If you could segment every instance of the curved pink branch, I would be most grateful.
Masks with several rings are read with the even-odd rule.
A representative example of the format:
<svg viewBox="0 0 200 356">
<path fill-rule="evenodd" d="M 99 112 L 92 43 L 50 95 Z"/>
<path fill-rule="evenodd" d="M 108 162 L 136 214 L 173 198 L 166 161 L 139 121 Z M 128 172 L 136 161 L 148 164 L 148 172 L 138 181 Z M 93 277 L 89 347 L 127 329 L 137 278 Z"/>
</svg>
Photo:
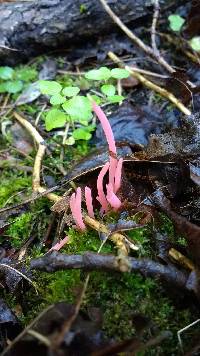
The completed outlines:
<svg viewBox="0 0 200 356">
<path fill-rule="evenodd" d="M 75 209 L 76 199 L 76 195 L 77 194 L 73 193 L 70 198 L 70 207 L 72 214 L 73 218 L 74 218 L 76 214 L 75 213 Z"/>
<path fill-rule="evenodd" d="M 120 158 L 118 161 L 117 166 L 115 171 L 114 188 L 114 193 L 118 193 L 117 192 L 120 188 L 121 184 L 122 168 L 123 162 L 123 158 Z"/>
<path fill-rule="evenodd" d="M 85 196 L 86 204 L 88 215 L 92 218 L 94 218 L 94 213 L 93 206 L 92 197 L 91 190 L 90 188 L 86 186 L 85 189 Z"/>
<path fill-rule="evenodd" d="M 97 116 L 100 121 L 104 132 L 108 143 L 109 149 L 110 151 L 116 155 L 117 151 L 116 152 L 116 147 L 114 137 L 110 123 L 102 109 L 94 102 L 93 101 L 92 106 L 93 110 Z"/>
<path fill-rule="evenodd" d="M 61 242 L 56 243 L 48 252 L 55 250 L 58 251 L 67 243 L 69 242 L 69 236 L 67 236 L 63 239 L 59 241 Z"/>
<path fill-rule="evenodd" d="M 74 192 L 72 195 L 70 199 L 70 206 L 73 217 L 75 222 L 77 226 L 80 230 L 85 230 L 86 228 L 85 224 L 84 224 L 82 215 L 81 206 L 81 195 L 82 197 L 81 191 L 81 187 L 77 188 L 76 195 Z"/>
<path fill-rule="evenodd" d="M 92 106 L 93 110 L 97 116 L 100 121 L 104 132 L 106 137 L 107 142 L 109 147 L 110 155 L 110 159 L 109 178 L 109 183 L 111 183 L 114 187 L 114 182 L 115 172 L 117 165 L 117 159 L 114 157 L 112 157 L 112 153 L 115 157 L 117 153 L 115 141 L 112 129 L 108 119 L 102 109 L 94 102 L 93 101 Z"/>
<path fill-rule="evenodd" d="M 104 177 L 107 172 L 109 168 L 109 162 L 107 162 L 103 167 L 100 172 L 97 179 L 97 187 L 98 195 L 96 199 L 99 201 L 104 211 L 107 212 L 108 208 L 108 204 L 106 198 L 103 188 L 103 181 Z"/>
<path fill-rule="evenodd" d="M 81 206 L 82 194 L 81 189 L 79 186 L 76 191 L 76 196 L 75 211 L 78 224 L 78 225 L 81 230 L 85 230 L 86 228 L 85 224 L 84 224 L 82 215 Z"/>
<path fill-rule="evenodd" d="M 121 206 L 121 202 L 119 198 L 117 197 L 113 191 L 113 186 L 110 184 L 108 184 L 107 187 L 107 200 L 110 204 L 113 209 L 118 210 Z"/>
<path fill-rule="evenodd" d="M 110 160 L 109 175 L 109 184 L 113 184 L 112 185 L 114 188 L 115 180 L 115 176 L 117 167 L 117 163 L 118 163 L 117 159 L 110 156 Z"/>
</svg>

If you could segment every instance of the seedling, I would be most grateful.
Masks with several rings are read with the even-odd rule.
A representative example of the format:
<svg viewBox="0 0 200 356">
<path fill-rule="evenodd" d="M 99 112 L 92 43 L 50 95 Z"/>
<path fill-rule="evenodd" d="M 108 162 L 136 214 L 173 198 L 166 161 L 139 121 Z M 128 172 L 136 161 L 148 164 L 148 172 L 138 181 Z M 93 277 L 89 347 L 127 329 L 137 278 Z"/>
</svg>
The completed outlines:
<svg viewBox="0 0 200 356">
<path fill-rule="evenodd" d="M 29 68 L 20 68 L 15 70 L 12 68 L 8 66 L 3 66 L 5 67 L 0 67 L 0 93 L 8 93 L 13 94 L 21 92 L 27 82 L 33 81 L 37 76 L 37 72 L 35 69 Z"/>
<path fill-rule="evenodd" d="M 48 112 L 45 118 L 46 131 L 48 131 L 65 126 L 67 122 L 72 129 L 72 136 L 73 140 L 68 139 L 66 143 L 72 144 L 77 140 L 88 140 L 92 137 L 92 132 L 96 127 L 90 123 L 93 116 L 91 100 L 88 99 L 88 93 L 97 104 L 114 103 L 118 103 L 124 100 L 124 97 L 120 95 L 116 95 L 116 89 L 115 85 L 116 79 L 120 79 L 127 78 L 130 74 L 125 69 L 115 68 L 111 70 L 105 66 L 98 69 L 88 71 L 85 75 L 85 80 L 92 81 L 100 84 L 100 89 L 101 93 L 98 95 L 92 95 L 92 90 L 88 91 L 87 95 L 82 95 L 81 90 L 78 86 L 75 85 L 63 86 L 56 81 L 45 81 L 43 80 L 39 82 L 41 93 L 49 96 L 52 107 Z M 75 128 L 79 125 L 81 124 L 81 127 Z"/>
</svg>

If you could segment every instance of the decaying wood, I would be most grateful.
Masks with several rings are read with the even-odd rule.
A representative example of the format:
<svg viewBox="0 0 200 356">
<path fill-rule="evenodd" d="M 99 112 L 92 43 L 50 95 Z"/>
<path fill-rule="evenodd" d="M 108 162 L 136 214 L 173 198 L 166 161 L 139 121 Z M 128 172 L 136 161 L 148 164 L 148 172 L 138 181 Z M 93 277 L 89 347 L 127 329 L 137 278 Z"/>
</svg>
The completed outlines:
<svg viewBox="0 0 200 356">
<path fill-rule="evenodd" d="M 4 3 L 0 5 L 0 59 L 5 61 L 16 62 L 16 60 L 28 59 L 32 56 L 59 48 L 67 51 L 72 44 L 102 35 L 116 31 L 117 26 L 113 22 L 109 15 L 105 11 L 100 2 L 96 0 L 41 0 L 33 1 L 17 1 L 9 3 Z M 150 2 L 146 2 L 142 0 L 120 0 L 116 1 L 108 1 L 109 5 L 115 13 L 124 23 L 137 27 L 138 23 L 137 20 L 143 17 L 152 16 L 153 8 Z M 165 1 L 163 0 L 160 5 L 165 5 Z"/>
</svg>

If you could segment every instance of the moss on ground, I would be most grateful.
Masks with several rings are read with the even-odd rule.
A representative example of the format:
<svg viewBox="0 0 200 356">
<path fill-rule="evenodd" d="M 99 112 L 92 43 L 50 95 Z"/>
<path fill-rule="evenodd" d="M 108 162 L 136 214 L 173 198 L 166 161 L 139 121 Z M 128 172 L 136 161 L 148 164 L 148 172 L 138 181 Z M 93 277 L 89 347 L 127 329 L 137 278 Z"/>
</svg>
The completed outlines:
<svg viewBox="0 0 200 356">
<path fill-rule="evenodd" d="M 107 336 L 118 340 L 131 337 L 136 333 L 133 322 L 134 315 L 139 313 L 150 319 L 151 323 L 145 334 L 146 339 L 164 330 L 170 330 L 173 334 L 173 338 L 164 342 L 162 346 L 148 351 L 147 355 L 178 355 L 177 331 L 195 320 L 192 314 L 188 309 L 178 310 L 161 285 L 151 278 L 144 279 L 141 275 L 126 273 L 122 274 L 116 273 L 92 272 L 83 305 L 84 310 L 91 306 L 101 308 L 103 315 L 103 330 Z M 75 302 L 77 293 L 84 282 L 86 274 L 80 270 L 60 271 L 50 274 L 42 272 L 34 273 L 33 277 L 36 281 L 39 289 L 38 297 L 31 287 L 23 297 L 23 314 L 21 318 L 24 324 L 28 323 L 41 311 L 50 304 L 65 300 L 71 303 Z M 17 217 L 7 231 L 8 235 L 13 238 L 11 242 L 14 247 L 19 247 L 24 239 L 28 237 L 35 221 L 41 229 L 36 232 L 39 238 L 43 236 L 49 220 L 50 208 L 50 203 L 44 198 L 31 205 L 30 210 Z M 88 251 L 97 252 L 101 243 L 97 233 L 92 231 L 83 234 L 71 229 L 67 232 L 70 238 L 69 242 L 62 251 L 73 254 Z M 11 203 L 19 202 L 19 196 L 14 196 L 15 192 L 30 188 L 31 181 L 29 177 L 22 173 L 11 175 L 8 171 L 4 173 L 0 188 L 1 206 L 12 196 Z M 141 245 L 140 256 L 152 256 L 150 238 L 151 240 L 151 225 L 147 228 L 135 230 L 129 233 L 129 237 Z M 174 233 L 172 224 L 166 217 L 162 216 L 162 229 L 172 236 Z M 35 246 L 32 250 L 28 259 L 41 255 L 45 252 L 44 248 Z M 113 245 L 108 241 L 102 249 L 102 253 L 115 253 Z M 19 301 L 7 296 L 7 302 L 15 308 Z M 110 216 L 109 221 L 113 222 L 114 216 Z"/>
<path fill-rule="evenodd" d="M 103 329 L 108 337 L 120 340 L 136 335 L 133 320 L 134 315 L 139 313 L 150 319 L 151 323 L 145 335 L 146 340 L 164 330 L 170 330 L 173 334 L 173 338 L 164 342 L 162 347 L 153 348 L 146 353 L 140 353 L 140 355 L 177 355 L 179 352 L 176 332 L 195 320 L 189 309 L 179 309 L 167 295 L 167 290 L 156 281 L 149 278 L 145 279 L 137 274 L 92 272 L 83 305 L 86 311 L 91 305 L 100 308 L 103 314 Z M 20 301 L 15 297 L 0 290 L 0 295 L 2 294 L 13 309 L 21 303 L 24 312 L 20 317 L 25 326 L 40 312 L 49 305 L 63 300 L 71 303 L 75 302 L 77 293 L 84 282 L 86 274 L 78 270 L 72 270 L 53 273 L 36 272 L 32 274 L 38 286 L 39 295 L 35 295 L 35 291 L 32 287 L 23 295 Z M 33 232 L 37 238 L 36 244 L 29 253 L 27 260 L 27 266 L 31 258 L 38 257 L 46 252 L 45 248 L 39 244 L 46 231 L 48 225 L 51 205 L 47 199 L 43 198 L 30 205 L 29 209 L 18 217 L 9 219 L 12 223 L 6 233 L 11 239 L 12 246 L 18 248 Z M 1 176 L 0 195 L 0 208 L 9 203 L 15 205 L 31 193 L 31 176 L 26 173 L 6 168 Z M 74 254 L 79 254 L 88 251 L 97 252 L 101 243 L 97 233 L 92 231 L 82 234 L 71 229 L 67 232 L 70 239 L 63 252 Z M 141 245 L 138 257 L 151 257 L 153 253 L 153 247 L 151 241 L 152 227 L 135 230 L 129 233 L 129 237 Z M 64 166 L 68 168 L 71 161 L 79 158 L 90 151 L 90 147 L 87 142 L 80 142 L 74 147 L 67 148 L 65 152 Z M 54 151 L 53 157 L 46 157 L 44 163 L 59 180 L 58 172 L 55 167 L 60 163 L 60 145 Z M 76 78 L 76 82 L 67 76 L 62 76 L 59 81 L 64 85 L 76 85 L 88 90 L 88 81 Z M 173 239 L 174 235 L 173 225 L 167 217 L 161 214 L 161 230 Z M 28 114 L 37 114 L 42 110 L 35 104 L 21 106 L 22 111 Z M 112 243 L 107 242 L 102 249 L 102 253 L 116 253 Z M 186 241 L 180 237 L 178 241 L 184 245 Z M 109 222 L 115 221 L 115 216 L 110 216 Z M 52 136 L 47 142 L 52 142 Z M 27 162 L 31 167 L 33 162 Z"/>
<path fill-rule="evenodd" d="M 31 190 L 31 180 L 30 176 L 27 176 L 27 174 L 22 172 L 16 173 L 13 174 L 13 171 L 9 170 L 4 170 L 3 174 L 1 174 L 0 195 L 0 207 L 3 207 L 4 205 L 11 204 L 15 204 L 19 202 L 20 200 L 20 192 L 25 194 L 26 193 Z"/>
<path fill-rule="evenodd" d="M 150 320 L 150 325 L 145 334 L 145 340 L 165 330 L 170 330 L 173 334 L 173 338 L 164 342 L 163 345 L 148 351 L 147 355 L 177 355 L 179 351 L 177 339 L 177 331 L 190 323 L 194 320 L 192 313 L 187 309 L 178 310 L 171 299 L 167 297 L 167 292 L 161 285 L 151 278 L 144 278 L 137 274 L 119 273 L 91 272 L 90 281 L 82 307 L 86 310 L 90 307 L 99 307 L 103 314 L 103 329 L 107 337 L 114 338 L 118 340 L 129 338 L 135 334 L 135 330 L 133 322 L 134 315 L 140 314 L 146 317 Z M 34 290 L 29 290 L 25 297 L 27 312 L 23 319 L 26 325 L 30 321 L 41 311 L 49 305 L 60 301 L 75 302 L 77 293 L 84 282 L 86 275 L 83 271 L 75 270 L 70 271 L 59 271 L 55 273 L 36 272 L 34 276 L 39 288 L 39 296 L 36 296 Z M 69 233 L 70 239 L 70 243 L 64 247 L 63 252 L 70 253 L 83 253 L 87 251 L 97 252 L 100 245 L 98 234 L 92 231 L 82 234 L 70 229 Z M 107 242 L 101 252 L 108 253 L 114 253 L 113 245 Z M 140 238 L 146 232 L 145 228 L 144 231 L 135 231 L 134 239 L 139 236 Z M 36 256 L 40 255 L 39 249 L 35 254 Z"/>
</svg>

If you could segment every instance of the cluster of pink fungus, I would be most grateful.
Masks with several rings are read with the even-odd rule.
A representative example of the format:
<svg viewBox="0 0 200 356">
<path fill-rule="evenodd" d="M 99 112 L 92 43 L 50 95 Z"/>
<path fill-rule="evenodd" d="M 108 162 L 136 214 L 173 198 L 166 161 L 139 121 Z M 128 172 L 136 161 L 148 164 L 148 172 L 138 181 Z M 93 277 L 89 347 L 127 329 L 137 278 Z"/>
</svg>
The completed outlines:
<svg viewBox="0 0 200 356">
<path fill-rule="evenodd" d="M 107 142 L 109 147 L 109 161 L 102 168 L 98 176 L 97 181 L 97 189 L 98 195 L 96 198 L 101 206 L 101 213 L 107 213 L 109 209 L 116 211 L 121 207 L 121 203 L 120 199 L 116 195 L 121 185 L 121 180 L 123 159 L 121 157 L 118 161 L 116 146 L 113 133 L 108 119 L 105 114 L 99 106 L 93 101 L 92 107 L 101 124 L 106 137 Z M 70 200 L 70 207 L 72 214 L 74 220 L 78 229 L 84 231 L 86 228 L 83 217 L 82 212 L 81 204 L 82 200 L 82 192 L 80 187 L 78 187 L 75 193 L 72 194 Z M 87 211 L 88 215 L 92 218 L 94 218 L 94 214 L 92 193 L 90 188 L 86 186 L 84 191 L 85 195 L 85 199 Z M 104 191 L 104 183 L 103 185 L 104 177 L 108 171 L 109 176 L 109 180 L 106 186 L 106 194 Z"/>
</svg>

